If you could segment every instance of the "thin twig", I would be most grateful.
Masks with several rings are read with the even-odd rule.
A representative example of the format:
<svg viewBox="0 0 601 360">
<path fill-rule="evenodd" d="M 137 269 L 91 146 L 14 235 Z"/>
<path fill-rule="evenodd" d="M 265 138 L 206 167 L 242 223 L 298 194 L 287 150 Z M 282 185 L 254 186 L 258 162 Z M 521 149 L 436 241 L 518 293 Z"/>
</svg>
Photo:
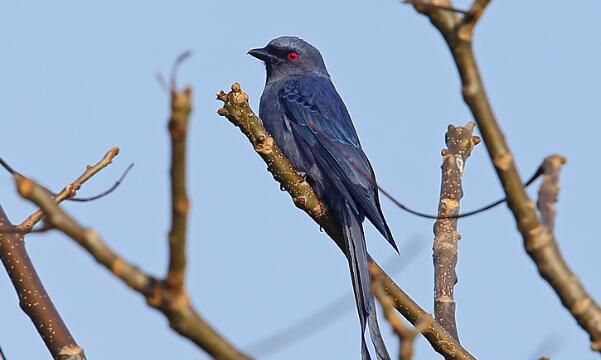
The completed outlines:
<svg viewBox="0 0 601 360">
<path fill-rule="evenodd" d="M 477 0 L 472 7 L 474 16 L 467 24 L 455 14 L 439 10 L 426 11 L 416 6 L 415 9 L 425 15 L 440 32 L 448 45 L 461 78 L 463 98 L 470 109 L 480 131 L 492 162 L 506 194 L 508 205 L 513 214 L 523 239 L 525 249 L 536 265 L 540 274 L 549 284 L 557 294 L 565 308 L 571 313 L 583 330 L 589 334 L 592 351 L 601 352 L 601 309 L 581 284 L 565 262 L 559 250 L 554 234 L 540 221 L 533 202 L 526 193 L 511 153 L 506 142 L 484 88 L 479 69 L 472 49 L 472 35 L 474 27 L 489 1 Z"/>
<path fill-rule="evenodd" d="M 481 140 L 477 137 L 472 135 L 475 126 L 475 122 L 469 122 L 466 126 L 462 127 L 449 126 L 445 137 L 447 148 L 442 151 L 443 161 L 441 168 L 442 172 L 440 197 L 438 214 L 442 219 L 437 220 L 434 226 L 433 260 L 434 266 L 434 313 L 436 319 L 459 343 L 459 339 L 455 316 L 456 304 L 454 298 L 454 287 L 458 281 L 455 269 L 458 257 L 458 242 L 461 237 L 457 229 L 457 219 L 447 217 L 459 214 L 461 197 L 463 197 L 462 178 L 466 163 L 474 148 Z"/>
<path fill-rule="evenodd" d="M 305 212 L 319 224 L 340 248 L 344 248 L 340 227 L 334 218 L 330 216 L 326 207 L 317 196 L 309 184 L 301 175 L 296 172 L 262 124 L 261 120 L 257 117 L 248 104 L 248 95 L 242 91 L 238 83 L 233 83 L 232 91 L 227 94 L 222 91 L 217 95 L 218 100 L 223 101 L 223 107 L 218 110 L 218 114 L 225 117 L 233 124 L 238 127 L 249 140 L 255 150 L 268 166 L 268 170 L 283 189 L 290 194 L 296 206 Z M 394 283 L 388 276 L 383 275 L 386 288 L 389 293 L 394 292 L 393 296 L 397 310 L 414 325 L 424 319 L 428 319 L 428 328 L 424 333 L 426 337 L 433 347 L 447 359 L 475 359 L 453 339 L 451 335 L 447 332 Z M 370 262 L 374 264 L 382 271 L 374 260 L 370 258 Z"/>
<path fill-rule="evenodd" d="M 31 320 L 54 359 L 69 360 L 85 360 L 84 350 L 77 344 L 46 291 L 28 255 L 22 234 L 12 233 L 0 233 L 0 258 L 10 279 L 19 297 L 19 305 Z M 0 228 L 10 228 L 13 226 L 0 206 Z"/>
<path fill-rule="evenodd" d="M 58 204 L 67 199 L 75 197 L 76 194 L 83 184 L 107 166 L 112 163 L 112 161 L 119 153 L 119 147 L 110 148 L 99 162 L 92 166 L 87 166 L 83 174 L 66 187 L 54 197 L 54 201 Z M 37 210 L 25 219 L 21 224 L 17 226 L 17 229 L 24 234 L 30 232 L 36 224 L 44 218 L 44 212 L 41 210 Z"/>
</svg>

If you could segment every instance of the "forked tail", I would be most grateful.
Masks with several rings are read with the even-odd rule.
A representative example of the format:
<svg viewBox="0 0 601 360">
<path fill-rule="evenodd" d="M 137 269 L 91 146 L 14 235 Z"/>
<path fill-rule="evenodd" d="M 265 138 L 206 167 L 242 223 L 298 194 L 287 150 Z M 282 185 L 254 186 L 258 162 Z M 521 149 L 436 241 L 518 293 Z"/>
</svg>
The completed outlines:
<svg viewBox="0 0 601 360">
<path fill-rule="evenodd" d="M 362 354 L 362 360 L 370 360 L 370 357 L 365 339 L 366 323 L 376 352 L 378 360 L 391 360 L 382 338 L 378 324 L 374 298 L 371 289 L 371 281 L 368 269 L 368 257 L 362 225 L 359 216 L 355 214 L 349 205 L 345 202 L 341 207 L 340 211 L 340 215 L 346 246 L 346 254 L 349 264 L 357 308 L 361 324 Z"/>
</svg>

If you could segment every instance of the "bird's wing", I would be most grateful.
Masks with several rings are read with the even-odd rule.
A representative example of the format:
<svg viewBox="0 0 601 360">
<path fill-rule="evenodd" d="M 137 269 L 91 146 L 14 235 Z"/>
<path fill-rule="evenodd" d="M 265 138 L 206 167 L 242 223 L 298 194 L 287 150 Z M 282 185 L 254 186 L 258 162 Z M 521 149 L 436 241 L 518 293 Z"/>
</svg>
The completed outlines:
<svg viewBox="0 0 601 360">
<path fill-rule="evenodd" d="M 314 157 L 328 164 L 333 173 L 326 173 L 334 182 L 341 181 L 345 188 L 345 193 L 351 196 L 351 204 L 360 206 L 364 213 L 389 242 L 396 248 L 393 238 L 381 212 L 377 190 L 375 186 L 375 177 L 369 161 L 363 151 L 349 114 L 342 100 L 329 79 L 318 77 L 307 77 L 289 80 L 280 92 L 279 99 L 296 133 L 311 147 L 311 151 Z"/>
</svg>

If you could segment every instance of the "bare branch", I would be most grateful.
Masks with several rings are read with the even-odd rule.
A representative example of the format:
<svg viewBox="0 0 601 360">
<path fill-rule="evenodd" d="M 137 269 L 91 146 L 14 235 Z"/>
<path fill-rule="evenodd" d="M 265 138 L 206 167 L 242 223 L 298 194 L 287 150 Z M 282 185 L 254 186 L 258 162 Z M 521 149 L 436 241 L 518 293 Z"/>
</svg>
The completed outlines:
<svg viewBox="0 0 601 360">
<path fill-rule="evenodd" d="M 119 147 L 114 147 L 109 149 L 102 159 L 99 162 L 92 166 L 87 166 L 83 174 L 66 187 L 54 197 L 54 201 L 58 204 L 67 199 L 74 198 L 77 192 L 83 184 L 107 166 L 112 163 L 112 161 L 119 153 Z M 37 223 L 44 218 L 44 214 L 42 210 L 38 210 L 24 220 L 17 228 L 19 231 L 25 234 L 30 232 Z"/>
<path fill-rule="evenodd" d="M 116 148 L 112 149 L 98 165 L 88 168 L 86 172 L 72 184 L 67 187 L 53 199 L 51 194 L 44 188 L 29 179 L 18 174 L 14 175 L 18 191 L 21 196 L 40 207 L 40 215 L 33 214 L 24 224 L 29 225 L 30 231 L 36 222 L 45 217 L 47 228 L 56 228 L 70 237 L 95 258 L 96 261 L 110 271 L 128 286 L 143 296 L 149 305 L 164 314 L 173 330 L 192 341 L 214 358 L 228 360 L 251 359 L 239 351 L 205 322 L 190 304 L 189 297 L 184 287 L 186 224 L 187 220 L 188 204 L 185 187 L 185 150 L 188 118 L 191 110 L 191 90 L 188 88 L 181 92 L 172 87 L 171 92 L 172 105 L 169 126 L 172 142 L 172 166 L 171 170 L 172 188 L 172 206 L 173 222 L 169 237 L 170 257 L 168 273 L 164 280 L 159 280 L 144 272 L 115 253 L 101 238 L 95 231 L 83 227 L 68 215 L 58 206 L 58 202 L 73 196 L 83 182 L 107 165 L 118 152 Z M 178 63 L 182 61 L 186 56 L 180 56 Z"/>
<path fill-rule="evenodd" d="M 186 243 L 187 217 L 190 206 L 186 190 L 186 142 L 189 117 L 191 110 L 191 88 L 186 88 L 180 92 L 172 87 L 171 92 L 171 113 L 168 125 L 171 141 L 171 167 L 170 171 L 171 189 L 171 202 L 172 224 L 169 233 L 169 260 L 166 284 L 171 287 L 171 291 L 178 292 L 183 291 L 185 277 L 186 257 Z"/>
<path fill-rule="evenodd" d="M 91 229 L 87 229 L 78 224 L 57 205 L 46 190 L 31 180 L 17 175 L 15 178 L 19 195 L 39 206 L 45 214 L 50 225 L 69 236 L 94 257 L 96 261 L 110 271 L 132 289 L 144 296 L 150 306 L 160 311 L 168 318 L 170 325 L 176 332 L 192 341 L 212 356 L 219 359 L 248 359 L 212 329 L 198 314 L 191 306 L 185 292 L 173 294 L 163 281 L 159 281 L 141 270 L 116 254 L 113 250 L 109 248 L 97 233 Z"/>
<path fill-rule="evenodd" d="M 411 360 L 414 353 L 413 344 L 418 332 L 415 328 L 409 329 L 403 324 L 401 319 L 397 315 L 395 311 L 394 302 L 390 297 L 384 288 L 383 282 L 379 272 L 372 263 L 370 266 L 370 273 L 372 281 L 372 291 L 382 308 L 384 317 L 388 322 L 399 339 L 400 346 L 399 353 L 399 360 Z"/>
<path fill-rule="evenodd" d="M 385 289 L 394 302 L 395 308 L 426 338 L 433 348 L 447 360 L 475 360 L 475 358 L 456 341 L 451 334 L 446 331 L 431 315 L 427 313 L 418 305 L 401 289 L 394 282 L 372 259 L 371 264 L 376 266 L 371 266 L 371 271 L 373 275 L 381 277 Z"/>
<path fill-rule="evenodd" d="M 491 159 L 506 194 L 508 205 L 513 214 L 523 239 L 526 251 L 537 266 L 540 274 L 552 287 L 565 307 L 572 314 L 579 324 L 589 335 L 592 349 L 601 353 L 601 309 L 579 282 L 561 256 L 554 235 L 539 219 L 534 204 L 525 191 L 511 153 L 495 116 L 485 90 L 474 55 L 472 45 L 472 34 L 474 26 L 488 2 L 477 0 L 472 7 L 473 17 L 467 24 L 455 14 L 447 11 L 437 10 L 427 10 L 414 6 L 417 11 L 427 16 L 432 23 L 442 34 L 450 50 L 458 70 L 462 84 L 462 93 L 464 100 L 470 109 L 481 133 Z"/>
<path fill-rule="evenodd" d="M 242 91 L 238 83 L 233 83 L 232 91 L 227 94 L 222 91 L 216 97 L 224 103 L 223 107 L 218 110 L 218 114 L 225 117 L 233 124 L 238 127 L 250 141 L 255 150 L 268 166 L 268 170 L 283 189 L 290 194 L 296 206 L 305 212 L 323 228 L 339 247 L 343 248 L 342 234 L 336 220 L 330 216 L 325 205 L 319 199 L 307 181 L 295 171 L 288 160 L 282 153 L 273 139 L 263 126 L 261 120 L 257 117 L 248 104 L 248 95 Z M 407 295 L 387 276 L 383 274 L 384 283 L 387 290 L 393 296 L 397 310 L 414 325 L 424 319 L 428 319 L 428 328 L 425 332 L 425 336 L 435 349 L 447 359 L 475 359 L 464 349 L 434 320 Z M 370 258 L 370 262 L 381 272 L 382 271 L 374 260 Z"/>
<path fill-rule="evenodd" d="M 437 220 L 434 226 L 434 233 L 433 256 L 435 284 L 434 295 L 434 312 L 436 320 L 459 342 L 459 338 L 456 323 L 455 314 L 454 287 L 458 281 L 455 269 L 458 257 L 458 242 L 461 237 L 457 230 L 458 219 L 451 217 L 459 214 L 461 197 L 463 197 L 462 178 L 466 163 L 474 148 L 481 140 L 477 137 L 472 135 L 476 123 L 471 122 L 462 128 L 449 125 L 446 138 L 447 149 L 442 150 L 443 162 L 441 167 L 442 173 L 440 197 L 438 215 L 441 219 Z"/>
<path fill-rule="evenodd" d="M 19 297 L 19 303 L 21 308 L 27 315 L 33 323 L 49 351 L 55 359 L 68 360 L 85 360 L 84 351 L 75 341 L 54 305 L 50 297 L 46 291 L 27 253 L 22 234 L 14 233 L 0 233 L 0 258 L 10 279 Z M 0 228 L 9 228 L 13 226 L 0 206 Z"/>
</svg>

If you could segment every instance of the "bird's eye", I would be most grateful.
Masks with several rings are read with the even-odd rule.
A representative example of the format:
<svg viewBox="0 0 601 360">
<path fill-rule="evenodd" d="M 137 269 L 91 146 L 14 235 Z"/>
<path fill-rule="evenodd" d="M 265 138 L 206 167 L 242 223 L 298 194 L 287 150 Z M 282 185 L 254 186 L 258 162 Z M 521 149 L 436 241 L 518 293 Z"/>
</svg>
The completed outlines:
<svg viewBox="0 0 601 360">
<path fill-rule="evenodd" d="M 287 56 L 288 60 L 292 61 L 296 61 L 299 57 L 298 53 L 294 52 L 289 52 Z"/>
</svg>

